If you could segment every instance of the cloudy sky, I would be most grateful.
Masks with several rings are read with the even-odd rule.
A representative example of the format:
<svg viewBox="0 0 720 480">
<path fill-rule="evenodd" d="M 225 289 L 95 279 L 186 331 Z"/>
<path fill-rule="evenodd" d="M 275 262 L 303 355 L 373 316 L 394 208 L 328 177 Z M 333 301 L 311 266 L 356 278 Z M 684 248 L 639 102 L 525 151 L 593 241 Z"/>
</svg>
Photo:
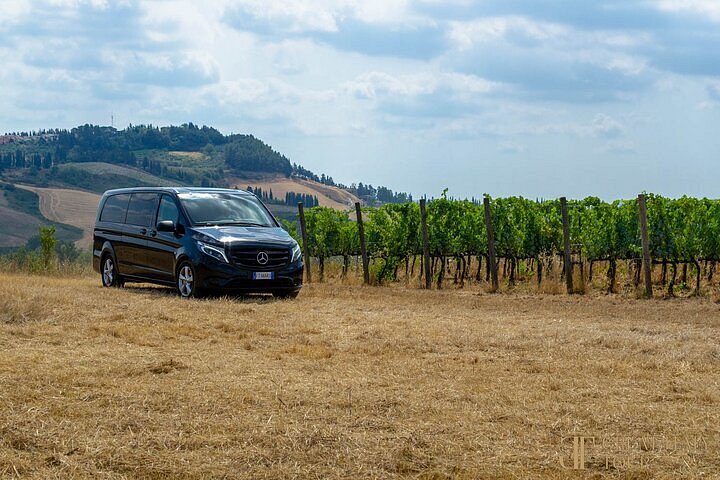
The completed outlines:
<svg viewBox="0 0 720 480">
<path fill-rule="evenodd" d="M 215 126 L 225 133 L 253 133 L 294 161 L 346 184 L 362 181 L 411 192 L 437 195 L 447 186 L 455 196 L 491 195 L 630 197 L 643 190 L 675 196 L 685 194 L 720 198 L 720 0 L 206 0 L 0 0 L 0 132 L 71 126 L 91 123 L 124 127 L 131 123 L 176 124 L 191 122 Z"/>
</svg>

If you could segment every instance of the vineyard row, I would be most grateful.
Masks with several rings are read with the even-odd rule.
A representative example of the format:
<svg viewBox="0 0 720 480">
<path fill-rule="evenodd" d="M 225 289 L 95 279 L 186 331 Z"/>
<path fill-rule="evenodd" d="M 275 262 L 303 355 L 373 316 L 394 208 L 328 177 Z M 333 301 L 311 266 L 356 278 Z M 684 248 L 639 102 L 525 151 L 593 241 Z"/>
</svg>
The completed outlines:
<svg viewBox="0 0 720 480">
<path fill-rule="evenodd" d="M 317 260 L 322 278 L 326 259 L 337 256 L 342 257 L 346 271 L 350 256 L 362 256 L 365 282 L 370 282 L 369 264 L 373 260 L 375 281 L 382 282 L 396 280 L 399 266 L 420 257 L 426 288 L 434 283 L 441 287 L 448 264 L 456 263 L 456 276 L 467 277 L 472 258 L 486 265 L 486 276 L 496 290 L 498 286 L 497 269 L 502 260 L 507 265 L 509 282 L 513 283 L 521 263 L 531 265 L 539 285 L 553 258 L 559 257 L 568 291 L 572 292 L 573 265 L 589 266 L 591 273 L 594 263 L 603 262 L 608 265 L 609 290 L 614 292 L 617 261 L 626 261 L 634 271 L 637 285 L 644 270 L 646 293 L 652 294 L 652 264 L 663 266 L 663 284 L 669 276 L 668 292 L 672 295 L 678 265 L 683 265 L 684 275 L 688 264 L 696 271 L 696 292 L 700 285 L 700 263 L 704 262 L 710 279 L 720 256 L 720 201 L 687 197 L 672 199 L 646 193 L 637 199 L 606 202 L 595 197 L 568 201 L 564 199 L 536 201 L 518 197 L 494 198 L 486 197 L 483 203 L 441 197 L 426 202 L 383 205 L 377 208 L 356 208 L 356 212 L 342 212 L 323 207 L 305 209 L 299 204 L 300 228 L 288 228 L 303 245 L 307 264 L 312 256 Z M 481 277 L 478 266 L 477 279 Z"/>
</svg>

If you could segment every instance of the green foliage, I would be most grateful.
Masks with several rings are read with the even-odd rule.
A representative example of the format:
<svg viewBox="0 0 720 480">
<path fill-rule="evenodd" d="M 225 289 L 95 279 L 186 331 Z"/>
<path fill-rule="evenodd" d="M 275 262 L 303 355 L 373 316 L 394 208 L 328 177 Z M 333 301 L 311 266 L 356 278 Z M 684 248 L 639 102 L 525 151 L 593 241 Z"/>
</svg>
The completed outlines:
<svg viewBox="0 0 720 480">
<path fill-rule="evenodd" d="M 720 260 L 720 201 L 685 197 L 670 199 L 648 194 L 648 220 L 651 252 L 654 258 L 683 262 L 702 260 Z M 608 260 L 637 259 L 641 254 L 641 246 L 637 200 L 621 200 L 606 202 L 594 196 L 568 203 L 572 250 L 588 260 Z M 518 197 L 492 199 L 491 210 L 496 242 L 496 252 L 499 257 L 519 259 L 537 258 L 544 255 L 561 253 L 563 249 L 560 204 L 558 200 L 534 201 Z M 374 271 L 379 280 L 390 278 L 399 263 L 410 256 L 422 254 L 420 215 L 419 206 L 413 202 L 363 209 L 367 245 L 370 255 L 378 260 Z M 427 204 L 430 251 L 432 256 L 487 255 L 487 234 L 485 230 L 483 206 L 474 202 L 449 199 L 445 193 Z M 336 255 L 359 255 L 359 245 L 356 226 L 347 213 L 336 212 L 327 208 L 317 207 L 306 211 L 311 255 L 324 258 Z"/>
<path fill-rule="evenodd" d="M 43 268 L 46 270 L 49 269 L 55 257 L 55 248 L 58 242 L 55 236 L 56 229 L 52 226 L 39 228 L 40 245 L 40 250 Z"/>
<path fill-rule="evenodd" d="M 37 194 L 28 190 L 23 189 L 11 184 L 4 184 L 3 187 L 8 204 L 13 209 L 36 217 L 43 218 L 39 209 L 39 200 Z"/>
<path fill-rule="evenodd" d="M 283 156 L 261 141 L 250 135 L 234 135 L 230 137 L 231 141 L 225 147 L 225 161 L 228 166 L 236 170 L 245 171 L 278 172 L 289 176 L 292 172 L 292 166 L 287 158 Z"/>
<path fill-rule="evenodd" d="M 341 255 L 348 250 L 347 237 L 350 231 L 346 225 L 350 221 L 347 214 L 325 207 L 316 207 L 307 210 L 305 216 L 308 235 L 309 250 L 311 255 L 322 258 L 327 258 L 334 255 Z"/>
<path fill-rule="evenodd" d="M 54 225 L 50 227 L 40 227 L 38 235 L 32 238 L 26 246 L 12 250 L 0 256 L 0 270 L 7 271 L 17 271 L 46 274 L 53 273 L 62 274 L 83 274 L 90 273 L 92 269 L 92 250 L 79 250 L 72 242 L 55 239 Z"/>
</svg>

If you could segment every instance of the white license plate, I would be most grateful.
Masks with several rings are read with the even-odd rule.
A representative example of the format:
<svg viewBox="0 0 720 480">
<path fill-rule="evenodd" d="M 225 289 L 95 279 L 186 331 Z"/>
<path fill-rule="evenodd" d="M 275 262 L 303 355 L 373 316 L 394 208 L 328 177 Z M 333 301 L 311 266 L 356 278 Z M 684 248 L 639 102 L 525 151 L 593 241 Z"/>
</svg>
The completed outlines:
<svg viewBox="0 0 720 480">
<path fill-rule="evenodd" d="M 253 272 L 253 277 L 252 275 L 253 280 L 272 280 L 276 277 L 275 276 L 274 272 Z"/>
</svg>

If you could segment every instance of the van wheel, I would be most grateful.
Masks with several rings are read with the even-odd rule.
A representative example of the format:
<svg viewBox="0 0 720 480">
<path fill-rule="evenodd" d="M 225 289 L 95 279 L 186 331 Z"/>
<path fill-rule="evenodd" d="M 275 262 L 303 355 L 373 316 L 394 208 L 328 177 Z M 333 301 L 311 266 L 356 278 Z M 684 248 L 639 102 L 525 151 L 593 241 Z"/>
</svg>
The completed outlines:
<svg viewBox="0 0 720 480">
<path fill-rule="evenodd" d="M 183 298 L 192 298 L 199 297 L 199 291 L 196 285 L 196 277 L 194 268 L 190 262 L 183 261 L 178 268 L 176 278 L 176 285 L 179 295 Z"/>
<path fill-rule="evenodd" d="M 110 254 L 106 254 L 103 258 L 101 266 L 101 275 L 102 283 L 103 287 L 119 287 L 123 286 L 123 282 L 121 278 L 118 273 L 117 268 L 114 262 L 113 258 Z"/>
<path fill-rule="evenodd" d="M 292 292 L 273 292 L 272 294 L 274 298 L 291 300 L 297 298 L 299 291 L 294 291 Z"/>
</svg>

